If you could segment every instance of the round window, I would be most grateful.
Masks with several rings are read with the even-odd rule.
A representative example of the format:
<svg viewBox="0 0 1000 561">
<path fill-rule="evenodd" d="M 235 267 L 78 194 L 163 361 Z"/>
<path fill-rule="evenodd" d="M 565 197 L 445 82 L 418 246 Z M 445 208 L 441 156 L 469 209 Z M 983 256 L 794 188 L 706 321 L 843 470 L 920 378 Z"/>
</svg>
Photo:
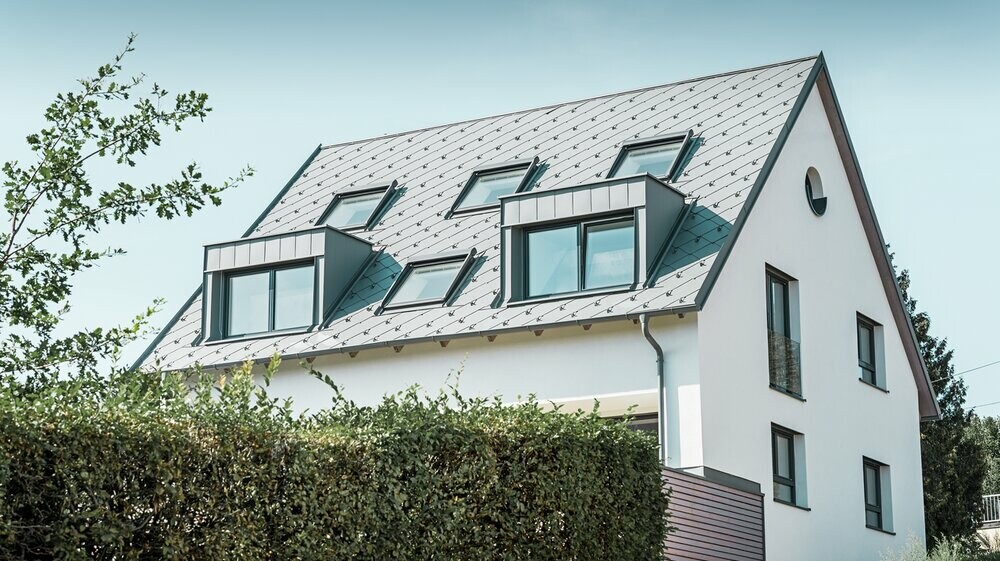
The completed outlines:
<svg viewBox="0 0 1000 561">
<path fill-rule="evenodd" d="M 827 199 L 824 193 L 822 181 L 818 172 L 815 168 L 811 167 L 806 171 L 805 182 L 805 191 L 809 205 L 814 214 L 820 216 L 825 213 L 827 206 Z"/>
</svg>

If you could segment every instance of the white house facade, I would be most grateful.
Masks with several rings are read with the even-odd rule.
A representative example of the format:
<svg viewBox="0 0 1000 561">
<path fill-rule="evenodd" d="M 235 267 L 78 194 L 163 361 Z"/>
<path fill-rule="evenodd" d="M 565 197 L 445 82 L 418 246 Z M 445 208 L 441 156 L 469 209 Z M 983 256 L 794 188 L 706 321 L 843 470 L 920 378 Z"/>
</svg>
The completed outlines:
<svg viewBox="0 0 1000 561">
<path fill-rule="evenodd" d="M 329 389 L 303 372 L 294 359 L 307 358 L 358 403 L 375 404 L 385 395 L 418 385 L 431 392 L 457 379 L 462 393 L 516 402 L 530 396 L 571 409 L 592 407 L 596 399 L 604 416 L 636 415 L 637 426 L 654 431 L 663 412 L 666 466 L 764 497 L 758 552 L 742 554 L 742 537 L 671 553 L 672 558 L 803 560 L 871 560 L 924 534 L 919 424 L 937 417 L 937 407 L 823 60 L 820 56 L 526 111 L 317 149 L 241 239 L 205 246 L 204 282 L 135 365 L 144 369 L 223 368 L 280 352 L 286 359 L 271 388 L 310 410 L 329 404 Z"/>
</svg>

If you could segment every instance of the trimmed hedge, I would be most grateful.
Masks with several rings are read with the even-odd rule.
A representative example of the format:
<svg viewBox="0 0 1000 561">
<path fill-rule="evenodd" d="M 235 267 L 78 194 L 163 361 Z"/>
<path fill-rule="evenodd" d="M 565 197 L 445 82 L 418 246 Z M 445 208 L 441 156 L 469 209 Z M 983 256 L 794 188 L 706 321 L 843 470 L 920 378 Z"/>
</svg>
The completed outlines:
<svg viewBox="0 0 1000 561">
<path fill-rule="evenodd" d="M 68 383 L 27 395 L 11 384 L 0 394 L 0 559 L 118 559 L 489 560 L 659 560 L 668 525 L 655 439 L 593 415 L 547 413 L 533 403 L 513 407 L 450 395 L 421 397 L 414 391 L 388 398 L 378 408 L 363 408 L 338 398 L 327 411 L 306 417 L 292 415 L 290 404 L 273 400 L 253 384 L 249 364 L 226 379 L 191 384 L 177 376 L 120 376 L 109 382 Z"/>
</svg>

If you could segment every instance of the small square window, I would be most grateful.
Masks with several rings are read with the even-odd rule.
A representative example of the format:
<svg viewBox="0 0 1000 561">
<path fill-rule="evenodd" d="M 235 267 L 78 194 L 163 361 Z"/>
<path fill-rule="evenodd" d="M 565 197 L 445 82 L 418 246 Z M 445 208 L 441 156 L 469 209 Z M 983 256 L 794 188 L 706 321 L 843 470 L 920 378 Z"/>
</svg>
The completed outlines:
<svg viewBox="0 0 1000 561">
<path fill-rule="evenodd" d="M 268 332 L 305 328 L 314 324 L 315 278 L 315 264 L 305 265 L 227 275 L 224 282 L 225 298 L 225 337 L 237 337 Z"/>
<path fill-rule="evenodd" d="M 462 191 L 452 209 L 451 214 L 474 211 L 498 206 L 500 197 L 517 193 L 523 190 L 533 174 L 537 163 L 537 158 L 530 160 L 518 160 L 480 168 L 474 171 Z"/>
<path fill-rule="evenodd" d="M 463 274 L 467 269 L 474 252 L 470 252 L 457 257 L 411 262 L 405 266 L 398 279 L 387 295 L 383 309 L 447 302 L 450 299 Z"/>
<path fill-rule="evenodd" d="M 605 219 L 528 231 L 525 238 L 526 251 L 525 266 L 525 296 L 529 298 L 542 297 L 581 291 L 627 286 L 635 282 L 635 237 L 634 218 L 624 218 Z"/>
<path fill-rule="evenodd" d="M 370 227 L 375 219 L 379 216 L 389 198 L 395 190 L 396 182 L 392 183 L 342 191 L 336 194 L 333 200 L 318 223 L 343 230 L 365 229 Z"/>
<path fill-rule="evenodd" d="M 685 133 L 665 135 L 657 138 L 640 140 L 625 144 L 613 166 L 609 177 L 622 177 L 641 174 L 648 174 L 661 179 L 672 180 L 676 173 L 691 134 Z"/>
</svg>

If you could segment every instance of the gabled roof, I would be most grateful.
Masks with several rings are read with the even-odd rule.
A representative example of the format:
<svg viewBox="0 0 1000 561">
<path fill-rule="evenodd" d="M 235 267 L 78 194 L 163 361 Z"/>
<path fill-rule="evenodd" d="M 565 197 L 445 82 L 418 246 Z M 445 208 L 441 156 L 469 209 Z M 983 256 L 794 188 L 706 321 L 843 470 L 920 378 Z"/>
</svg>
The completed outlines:
<svg viewBox="0 0 1000 561">
<path fill-rule="evenodd" d="M 288 358 L 461 337 L 636 317 L 640 314 L 674 313 L 698 309 L 711 282 L 709 272 L 721 268 L 720 250 L 732 244 L 733 232 L 755 185 L 762 183 L 764 164 L 776 156 L 776 140 L 786 134 L 795 108 L 816 78 L 821 59 L 809 58 L 497 116 L 318 148 L 247 232 L 248 237 L 312 227 L 338 191 L 382 180 L 398 180 L 400 189 L 374 228 L 354 234 L 384 248 L 318 330 L 302 334 L 198 345 L 202 306 L 200 291 L 196 291 L 135 365 L 178 370 L 192 365 L 225 366 L 251 359 L 266 359 L 276 350 Z M 501 281 L 499 211 L 445 218 L 473 169 L 485 163 L 536 157 L 541 161 L 531 189 L 545 189 L 580 184 L 606 177 L 624 141 L 687 129 L 694 131 L 695 149 L 673 185 L 698 204 L 687 215 L 652 284 L 627 292 L 505 307 L 495 305 Z M 450 307 L 376 313 L 380 302 L 409 257 L 475 247 L 478 254 L 465 283 Z"/>
</svg>

